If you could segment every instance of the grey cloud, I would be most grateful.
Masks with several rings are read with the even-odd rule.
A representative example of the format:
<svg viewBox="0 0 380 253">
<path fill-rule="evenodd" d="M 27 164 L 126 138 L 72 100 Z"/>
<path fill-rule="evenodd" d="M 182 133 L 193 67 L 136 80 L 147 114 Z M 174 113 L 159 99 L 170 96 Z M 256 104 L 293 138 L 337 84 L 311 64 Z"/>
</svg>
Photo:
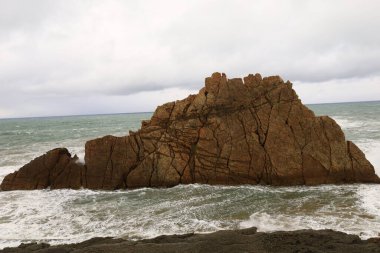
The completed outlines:
<svg viewBox="0 0 380 253">
<path fill-rule="evenodd" d="M 11 1 L 7 0 L 0 0 L 0 29 L 1 27 L 0 34 L 7 33 L 15 29 L 23 29 L 21 30 L 33 29 L 41 24 L 47 17 L 56 4 L 52 1 L 46 0 L 41 1 L 41 0 L 34 1 L 14 0 Z"/>
<path fill-rule="evenodd" d="M 103 96 L 128 95 L 150 91 L 155 92 L 176 87 L 183 89 L 195 90 L 203 86 L 203 78 L 216 71 L 225 72 L 230 77 L 240 77 L 253 72 L 259 72 L 265 75 L 281 75 L 285 79 L 315 85 L 333 80 L 363 79 L 380 76 L 380 21 L 378 17 L 379 2 L 374 0 L 356 1 L 352 0 L 322 1 L 311 0 L 303 1 L 290 0 L 284 1 L 245 0 L 229 1 L 124 1 L 112 0 L 108 1 L 40 0 L 0 0 L 0 109 L 11 106 L 4 104 L 5 99 L 17 99 L 21 94 L 24 98 L 39 96 L 53 99 L 70 96 Z"/>
</svg>

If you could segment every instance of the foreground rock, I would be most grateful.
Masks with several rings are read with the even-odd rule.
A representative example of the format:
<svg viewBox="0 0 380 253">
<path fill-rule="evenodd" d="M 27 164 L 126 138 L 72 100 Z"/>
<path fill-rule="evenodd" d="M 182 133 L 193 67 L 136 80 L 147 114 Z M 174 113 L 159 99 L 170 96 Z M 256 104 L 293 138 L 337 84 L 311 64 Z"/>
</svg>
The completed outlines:
<svg viewBox="0 0 380 253">
<path fill-rule="evenodd" d="M 215 73 L 205 80 L 205 87 L 196 95 L 191 95 L 184 100 L 168 103 L 158 107 L 150 120 L 143 121 L 140 130 L 123 137 L 107 136 L 86 142 L 85 151 L 85 165 L 79 165 L 73 161 L 66 150 L 58 149 L 61 153 L 57 155 L 55 150 L 33 161 L 16 172 L 7 176 L 1 186 L 1 190 L 53 188 L 71 188 L 110 189 L 148 187 L 168 187 L 180 184 L 199 183 L 232 185 L 243 184 L 306 185 L 352 183 L 379 183 L 380 179 L 376 175 L 373 167 L 362 152 L 354 143 L 345 140 L 344 133 L 334 120 L 326 116 L 316 117 L 312 111 L 302 104 L 289 81 L 285 82 L 278 76 L 263 78 L 258 74 L 236 79 L 229 79 L 223 74 Z"/>
<path fill-rule="evenodd" d="M 201 252 L 250 252 L 261 253 L 311 252 L 309 253 L 328 252 L 363 253 L 370 252 L 375 253 L 380 251 L 380 239 L 376 239 L 362 240 L 357 236 L 329 230 L 304 230 L 288 232 L 284 232 L 264 233 L 256 232 L 256 228 L 231 231 L 220 231 L 209 234 L 197 234 L 177 235 L 161 236 L 153 239 L 137 241 L 128 241 L 120 239 L 102 238 L 96 238 L 77 244 L 50 246 L 47 244 L 23 244 L 16 248 L 6 248 L 0 252 L 7 253 L 24 253 L 28 252 L 43 253 L 88 253 L 92 252 L 103 253 L 159 253 L 182 252 L 180 253 Z"/>
</svg>

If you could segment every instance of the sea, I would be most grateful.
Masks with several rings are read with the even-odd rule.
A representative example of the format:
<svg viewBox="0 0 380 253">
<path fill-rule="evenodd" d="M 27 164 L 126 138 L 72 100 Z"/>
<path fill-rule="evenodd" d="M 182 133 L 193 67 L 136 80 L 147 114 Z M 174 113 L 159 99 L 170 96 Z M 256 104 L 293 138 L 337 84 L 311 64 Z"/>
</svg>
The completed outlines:
<svg viewBox="0 0 380 253">
<path fill-rule="evenodd" d="M 192 185 L 182 185 L 166 189 L 154 189 L 144 188 L 135 190 L 97 191 L 84 189 L 78 190 L 41 190 L 0 192 L 0 248 L 8 247 L 30 242 L 44 242 L 52 244 L 73 243 L 96 237 L 109 236 L 134 240 L 154 237 L 165 234 L 206 233 L 221 230 L 245 228 L 255 226 L 260 231 L 268 232 L 282 230 L 315 229 L 332 229 L 358 235 L 363 239 L 380 236 L 380 185 L 368 184 L 280 187 L 243 185 L 239 186 L 214 186 L 196 184 Z M 84 145 L 87 140 L 110 134 L 117 136 L 127 135 L 129 130 L 138 130 L 142 120 L 151 118 L 152 113 L 126 114 L 53 117 L 7 119 L 0 119 L 0 181 L 7 174 L 16 170 L 34 158 L 56 147 L 67 147 L 72 154 L 77 154 L 82 160 L 84 156 Z M 380 102 L 357 102 L 350 103 L 307 105 L 318 115 L 328 115 L 335 119 L 345 132 L 346 138 L 353 141 L 361 148 L 380 174 Z"/>
</svg>

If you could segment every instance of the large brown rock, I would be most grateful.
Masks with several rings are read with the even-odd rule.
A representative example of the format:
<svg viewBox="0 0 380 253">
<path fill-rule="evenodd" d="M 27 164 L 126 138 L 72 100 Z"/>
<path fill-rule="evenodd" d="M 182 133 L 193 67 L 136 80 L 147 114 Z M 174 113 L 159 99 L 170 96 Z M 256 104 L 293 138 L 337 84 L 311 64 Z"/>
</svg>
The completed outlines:
<svg viewBox="0 0 380 253">
<path fill-rule="evenodd" d="M 49 187 L 53 189 L 67 188 L 78 189 L 82 186 L 82 179 L 84 171 L 84 166 L 78 163 L 78 159 L 75 155 L 73 158 L 66 148 L 58 148 L 52 150 L 28 163 L 17 171 L 7 175 L 4 179 L 1 185 L 1 190 L 24 190 L 43 189 Z"/>
<path fill-rule="evenodd" d="M 64 178 L 58 184 L 47 171 L 53 171 L 58 169 L 44 169 L 36 159 L 13 174 L 7 176 L 1 186 L 2 190 L 44 188 L 48 186 L 59 188 L 78 188 L 78 183 L 85 188 L 96 189 L 110 189 L 148 187 L 168 187 L 180 184 L 199 183 L 232 185 L 247 184 L 294 185 L 305 185 L 353 183 L 379 183 L 380 179 L 375 173 L 374 168 L 355 144 L 346 140 L 343 132 L 334 120 L 326 116 L 316 117 L 312 111 L 302 104 L 289 81 L 285 82 L 277 76 L 263 78 L 258 74 L 243 78 L 229 79 L 223 74 L 215 73 L 210 77 L 206 78 L 205 87 L 196 94 L 179 101 L 167 103 L 158 107 L 150 120 L 143 121 L 141 129 L 124 137 L 107 136 L 86 142 L 85 151 L 85 166 L 77 166 L 77 171 L 64 169 Z M 54 159 L 58 168 L 65 167 L 59 159 Z M 74 177 L 75 184 L 69 178 Z"/>
</svg>

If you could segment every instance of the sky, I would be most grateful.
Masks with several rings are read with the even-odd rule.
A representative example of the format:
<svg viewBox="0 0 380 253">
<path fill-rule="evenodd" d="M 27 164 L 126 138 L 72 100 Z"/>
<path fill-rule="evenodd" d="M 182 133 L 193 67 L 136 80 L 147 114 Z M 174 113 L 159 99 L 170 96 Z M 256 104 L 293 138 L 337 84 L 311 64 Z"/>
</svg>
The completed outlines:
<svg viewBox="0 0 380 253">
<path fill-rule="evenodd" d="M 264 76 L 279 75 L 284 79 L 293 82 L 294 88 L 304 103 L 319 103 L 380 100 L 380 2 L 376 0 L 336 0 L 332 1 L 308 0 L 238 0 L 222 1 L 196 0 L 150 1 L 106 0 L 0 0 L 0 118 L 63 115 L 115 113 L 153 111 L 157 105 L 170 101 L 184 98 L 204 87 L 204 78 L 215 72 L 225 72 L 229 78 L 243 77 L 251 73 L 260 73 Z"/>
</svg>

